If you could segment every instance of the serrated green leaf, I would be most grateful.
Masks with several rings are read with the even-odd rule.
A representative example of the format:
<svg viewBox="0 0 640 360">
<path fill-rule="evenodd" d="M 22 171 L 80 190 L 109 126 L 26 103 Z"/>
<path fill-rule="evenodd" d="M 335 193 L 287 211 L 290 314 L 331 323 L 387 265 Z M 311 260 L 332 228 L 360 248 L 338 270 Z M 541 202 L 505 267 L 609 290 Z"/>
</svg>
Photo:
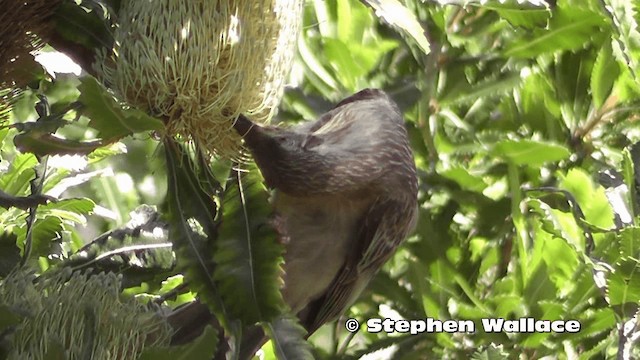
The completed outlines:
<svg viewBox="0 0 640 360">
<path fill-rule="evenodd" d="M 607 293 L 610 305 L 620 305 L 628 303 L 636 303 L 640 302 L 640 263 L 637 259 L 629 257 L 622 257 L 615 265 L 614 271 L 608 276 L 607 283 Z"/>
<path fill-rule="evenodd" d="M 503 140 L 496 143 L 491 151 L 494 155 L 503 157 L 517 165 L 525 165 L 537 167 L 549 162 L 554 162 L 566 159 L 570 154 L 569 150 L 564 146 L 547 142 L 524 139 L 519 140 Z"/>
<path fill-rule="evenodd" d="M 241 319 L 246 326 L 262 321 L 270 321 L 283 312 L 284 304 L 280 290 L 282 271 L 281 266 L 284 247 L 278 241 L 270 219 L 272 212 L 268 199 L 268 194 L 258 175 L 257 169 L 241 174 L 236 173 L 228 184 L 223 197 L 221 223 L 214 258 L 216 265 L 214 277 L 220 287 L 221 293 L 227 307 L 234 317 Z"/>
<path fill-rule="evenodd" d="M 537 213 L 541 218 L 541 228 L 545 231 L 552 235 L 562 239 L 569 239 L 573 237 L 564 229 L 563 223 L 556 215 L 551 207 L 547 204 L 540 200 L 536 199 L 531 199 L 527 201 L 527 205 L 529 209 Z"/>
<path fill-rule="evenodd" d="M 601 48 L 597 56 L 592 70 L 590 82 L 590 88 L 594 104 L 596 108 L 600 108 L 609 96 L 614 84 L 620 73 L 620 68 L 616 60 L 613 55 L 611 44 L 607 41 Z"/>
<path fill-rule="evenodd" d="M 534 31 L 532 36 L 519 38 L 511 43 L 504 52 L 504 56 L 511 57 L 516 57 L 529 58 L 562 50 L 575 50 L 584 46 L 584 44 L 591 41 L 593 37 L 598 34 L 602 34 L 601 28 L 606 24 L 604 17 L 600 14 L 587 9 L 576 7 L 572 7 L 558 6 L 552 15 L 547 29 Z"/>
<path fill-rule="evenodd" d="M 186 149 L 167 137 L 164 144 L 167 163 L 168 185 L 168 222 L 170 226 L 169 236 L 173 244 L 177 257 L 177 268 L 184 272 L 185 279 L 190 283 L 190 287 L 207 304 L 223 326 L 234 335 L 238 328 L 233 323 L 213 276 L 215 265 L 213 261 L 213 243 L 217 241 L 218 234 L 214 220 L 217 210 L 217 206 L 211 195 L 205 192 L 198 181 L 199 176 L 194 173 L 195 167 Z"/>
<path fill-rule="evenodd" d="M 638 80 L 640 65 L 640 38 L 639 23 L 636 17 L 638 12 L 637 4 L 634 5 L 632 1 L 626 0 L 602 0 L 606 6 L 606 10 L 612 18 L 612 24 L 616 35 L 616 39 L 614 43 L 616 56 L 629 67 L 637 82 Z"/>
<path fill-rule="evenodd" d="M 113 142 L 121 138 L 137 132 L 160 130 L 164 129 L 163 122 L 150 116 L 139 110 L 131 108 L 124 110 L 94 77 L 86 76 L 80 79 L 81 84 L 77 87 L 81 92 L 79 100 L 84 106 L 83 113 L 91 119 L 88 125 L 97 130 L 104 142 Z"/>
<path fill-rule="evenodd" d="M 615 312 L 610 308 L 596 308 L 580 315 L 578 319 L 582 325 L 580 333 L 575 335 L 579 337 L 576 339 L 593 337 L 598 334 L 611 331 L 616 325 L 617 320 Z"/>
<path fill-rule="evenodd" d="M 622 231 L 616 234 L 616 240 L 618 241 L 619 247 L 620 255 L 624 257 L 633 257 L 637 258 L 640 257 L 640 227 L 629 227 L 622 229 Z"/>
</svg>

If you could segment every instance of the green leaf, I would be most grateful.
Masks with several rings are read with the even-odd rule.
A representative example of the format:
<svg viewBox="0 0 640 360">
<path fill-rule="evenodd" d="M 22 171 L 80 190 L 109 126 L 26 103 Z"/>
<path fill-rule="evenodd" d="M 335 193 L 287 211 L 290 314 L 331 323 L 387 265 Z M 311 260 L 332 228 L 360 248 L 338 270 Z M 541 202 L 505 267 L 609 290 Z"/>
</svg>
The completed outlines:
<svg viewBox="0 0 640 360">
<path fill-rule="evenodd" d="M 213 275 L 215 266 L 213 262 L 213 244 L 218 236 L 214 220 L 217 210 L 217 206 L 211 194 L 205 192 L 198 180 L 199 176 L 194 173 L 195 166 L 191 160 L 187 151 L 177 143 L 167 137 L 164 144 L 167 163 L 168 185 L 167 197 L 168 213 L 168 222 L 170 226 L 169 236 L 173 244 L 177 257 L 177 266 L 179 270 L 184 272 L 185 279 L 189 282 L 192 290 L 198 293 L 199 297 L 207 304 L 223 326 L 234 334 L 237 329 L 231 321 L 226 304 L 220 299 L 221 294 Z"/>
<path fill-rule="evenodd" d="M 59 234 L 63 229 L 61 218 L 50 216 L 43 219 L 37 219 L 33 225 L 32 236 L 32 249 L 30 259 L 36 259 L 40 256 L 45 256 L 49 255 L 52 241 L 57 238 Z M 27 230 L 26 225 L 15 228 L 15 234 L 18 236 L 17 243 L 22 251 L 26 237 Z"/>
<path fill-rule="evenodd" d="M 221 294 L 226 306 L 235 318 L 239 318 L 246 326 L 262 321 L 270 321 L 283 312 L 284 304 L 280 290 L 282 270 L 280 266 L 282 262 L 283 245 L 278 241 L 276 233 L 272 227 L 271 216 L 272 212 L 268 199 L 268 194 L 255 167 L 241 175 L 237 171 L 228 184 L 223 196 L 221 220 L 214 258 L 216 265 L 214 277 L 220 288 Z"/>
<path fill-rule="evenodd" d="M 640 66 L 640 38 L 639 23 L 637 18 L 638 10 L 638 4 L 633 4 L 633 2 L 628 0 L 603 0 L 606 10 L 612 19 L 612 23 L 616 36 L 614 44 L 615 53 L 618 58 L 628 66 L 636 81 L 638 81 Z"/>
<path fill-rule="evenodd" d="M 495 292 L 495 294 L 490 300 L 494 307 L 496 311 L 490 316 L 494 316 L 500 318 L 511 318 L 516 317 L 523 313 L 524 301 L 521 295 L 511 294 L 506 294 Z"/>
<path fill-rule="evenodd" d="M 92 200 L 84 198 L 79 198 L 77 199 L 66 199 L 56 202 L 50 202 L 47 204 L 43 205 L 38 208 L 38 214 L 43 217 L 48 216 L 54 216 L 62 220 L 71 221 L 75 223 L 84 225 L 86 223 L 86 219 L 81 215 L 86 215 L 93 211 L 95 204 Z"/>
<path fill-rule="evenodd" d="M 54 210 L 62 210 L 76 213 L 81 214 L 88 214 L 92 212 L 96 204 L 91 199 L 85 198 L 68 198 L 70 199 L 65 199 L 55 202 L 51 202 L 45 205 L 41 205 L 38 209 L 38 211 L 42 211 L 44 212 Z"/>
<path fill-rule="evenodd" d="M 518 38 L 509 45 L 504 52 L 504 56 L 509 57 L 514 57 L 529 58 L 562 50 L 575 50 L 583 47 L 585 43 L 589 42 L 598 34 L 602 34 L 602 29 L 606 23 L 604 18 L 601 14 L 585 9 L 577 7 L 572 7 L 558 6 L 554 12 L 550 21 L 547 29 L 533 31 L 533 36 L 526 36 Z"/>
<path fill-rule="evenodd" d="M 475 84 L 467 84 L 470 86 L 459 86 L 463 84 L 456 85 L 457 89 L 454 91 L 448 91 L 445 95 L 444 91 L 442 94 L 441 103 L 448 105 L 467 104 L 472 103 L 477 100 L 502 94 L 507 93 L 517 87 L 522 82 L 522 78 L 520 74 L 507 72 L 508 73 L 502 73 L 494 78 L 485 79 Z"/>
<path fill-rule="evenodd" d="M 356 83 L 358 79 L 366 74 L 366 70 L 355 61 L 347 45 L 337 39 L 327 38 L 322 40 L 325 44 L 325 53 L 329 62 L 334 69 L 341 83 L 350 91 L 354 91 L 356 87 Z"/>
<path fill-rule="evenodd" d="M 276 355 L 278 359 L 314 359 L 309 343 L 303 339 L 306 334 L 306 330 L 299 324 L 296 317 L 289 315 L 285 315 L 279 317 L 273 321 L 264 325 L 265 331 L 270 338 Z"/>
<path fill-rule="evenodd" d="M 178 346 L 166 347 L 146 347 L 138 359 L 141 360 L 181 360 L 204 359 L 212 359 L 216 353 L 218 334 L 217 330 L 212 325 L 207 325 L 202 334 L 188 344 Z"/>
<path fill-rule="evenodd" d="M 513 26 L 521 27 L 529 29 L 544 27 L 551 16 L 551 11 L 546 3 L 538 2 L 525 2 L 513 0 L 490 0 L 479 2 L 482 8 L 490 9 L 496 11 L 499 15 L 499 16 L 507 21 Z"/>
<path fill-rule="evenodd" d="M 31 154 L 19 154 L 12 160 L 8 171 L 0 176 L 0 189 L 1 189 L 8 194 L 17 196 L 26 194 L 26 190 L 28 189 L 29 182 L 35 175 L 35 174 L 32 168 L 38 164 L 36 157 Z"/>
<path fill-rule="evenodd" d="M 564 146 L 557 144 L 533 140 L 522 139 L 520 140 L 503 140 L 496 143 L 492 149 L 492 153 L 497 156 L 501 156 L 517 165 L 527 165 L 537 167 L 549 162 L 556 162 L 568 158 L 570 154 L 569 150 Z"/>
<path fill-rule="evenodd" d="M 614 84 L 620 73 L 620 68 L 616 60 L 613 56 L 611 45 L 609 42 L 605 42 L 598 53 L 592 70 L 590 88 L 594 104 L 596 108 L 601 108 L 605 101 L 609 96 Z"/>
<path fill-rule="evenodd" d="M 607 293 L 610 305 L 622 305 L 628 303 L 636 303 L 640 302 L 640 263 L 637 259 L 629 257 L 622 257 L 615 265 L 614 271 L 609 275 L 607 283 Z"/>
<path fill-rule="evenodd" d="M 488 185 L 483 181 L 481 177 L 472 174 L 466 169 L 459 166 L 452 168 L 440 172 L 441 175 L 454 181 L 458 183 L 463 189 L 467 189 L 471 191 L 478 192 L 482 192 Z"/>
<path fill-rule="evenodd" d="M 89 126 L 99 131 L 99 136 L 106 142 L 113 142 L 132 133 L 155 130 L 159 131 L 164 129 L 163 122 L 148 115 L 141 111 L 132 108 L 124 109 L 116 102 L 112 95 L 105 90 L 94 77 L 86 76 L 80 79 L 81 84 L 77 87 L 81 92 L 79 100 L 84 106 L 83 113 L 91 119 Z"/>
<path fill-rule="evenodd" d="M 325 68 L 322 61 L 317 57 L 317 53 L 313 51 L 305 41 L 300 41 L 298 46 L 299 56 L 305 67 L 305 73 L 311 83 L 327 98 L 331 98 L 331 94 L 335 93 L 335 91 L 340 89 L 340 86 L 335 78 Z"/>
<path fill-rule="evenodd" d="M 69 40 L 74 43 L 82 45 L 82 47 L 94 50 L 109 46 L 113 41 L 110 30 L 101 12 L 93 11 L 88 11 L 75 2 L 63 2 L 57 9 L 54 17 L 56 24 L 56 30 L 64 39 Z M 92 64 L 82 64 L 83 67 Z M 87 2 L 82 4 L 86 6 Z"/>
<path fill-rule="evenodd" d="M 104 146 L 104 142 L 100 140 L 86 141 L 77 141 L 64 139 L 55 135 L 36 132 L 29 132 L 17 135 L 14 139 L 14 143 L 17 149 L 24 153 L 32 153 L 39 156 L 50 155 L 63 155 L 68 154 L 72 155 L 79 154 L 85 155 L 89 154 L 98 148 Z"/>
<path fill-rule="evenodd" d="M 470 357 L 474 360 L 504 360 L 509 359 L 508 355 L 503 349 L 502 345 L 491 344 L 483 350 L 478 350 Z"/>
<path fill-rule="evenodd" d="M 620 255 L 624 257 L 633 257 L 637 258 L 640 257 L 640 227 L 629 227 L 622 229 L 622 231 L 616 234 L 616 239 L 619 243 L 619 247 Z"/>
<path fill-rule="evenodd" d="M 396 0 L 363 0 L 367 5 L 374 9 L 376 15 L 393 28 L 400 32 L 403 37 L 411 39 L 420 49 L 425 55 L 430 53 L 430 45 L 428 40 L 425 35 L 425 31 L 415 15 L 406 7 L 400 2 Z"/>
<path fill-rule="evenodd" d="M 636 146 L 632 146 L 631 148 L 624 149 L 622 153 L 622 161 L 621 166 L 623 178 L 628 192 L 627 193 L 625 204 L 630 213 L 633 225 L 637 224 L 636 216 L 640 207 L 638 200 L 638 190 L 636 186 L 636 181 L 638 181 L 640 173 L 640 159 L 638 158 L 640 147 Z"/>
<path fill-rule="evenodd" d="M 575 168 L 568 171 L 567 176 L 561 176 L 560 187 L 572 194 L 580 206 L 587 222 L 601 228 L 607 229 L 614 226 L 614 212 L 607 198 L 603 186 L 595 186 L 590 176 L 582 169 Z"/>
<path fill-rule="evenodd" d="M 546 264 L 541 263 L 527 280 L 527 284 L 523 290 L 523 299 L 529 308 L 534 306 L 538 306 L 539 302 L 545 300 L 551 300 L 557 298 L 557 288 L 550 278 L 551 274 Z"/>
</svg>

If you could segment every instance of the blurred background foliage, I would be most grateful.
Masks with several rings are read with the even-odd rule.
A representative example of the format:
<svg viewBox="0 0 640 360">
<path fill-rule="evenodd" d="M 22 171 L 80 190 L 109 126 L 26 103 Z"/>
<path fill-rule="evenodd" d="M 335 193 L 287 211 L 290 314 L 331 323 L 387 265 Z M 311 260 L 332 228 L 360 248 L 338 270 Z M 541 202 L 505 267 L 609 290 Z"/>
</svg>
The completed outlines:
<svg viewBox="0 0 640 360">
<path fill-rule="evenodd" d="M 420 179 L 420 218 L 415 232 L 384 268 L 342 320 L 326 326 L 311 337 L 314 357 L 330 359 L 549 358 L 570 359 L 639 357 L 640 252 L 637 187 L 640 182 L 638 108 L 640 97 L 640 1 L 634 0 L 469 0 L 344 0 L 336 1 L 306 0 L 296 59 L 276 122 L 286 124 L 317 117 L 341 99 L 367 86 L 385 89 L 404 111 Z M 119 107 L 106 91 L 73 74 L 51 75 L 40 68 L 29 72 L 28 85 L 13 103 L 0 130 L 0 277 L 6 277 L 16 265 L 29 265 L 40 274 L 57 267 L 121 273 L 123 295 L 171 309 L 208 292 L 185 287 L 182 276 L 195 266 L 157 214 L 181 201 L 179 185 L 167 181 L 168 170 L 151 123 L 122 130 L 120 123 L 136 124 L 141 115 Z M 375 317 L 402 319 L 467 319 L 476 321 L 476 333 L 373 334 L 365 331 L 349 334 L 342 325 L 348 316 L 363 321 Z M 480 318 L 579 319 L 580 333 L 484 333 Z M 204 346 L 201 338 L 179 351 L 155 353 L 157 359 L 187 353 L 193 358 L 210 358 L 216 349 Z M 230 164 L 220 160 L 211 164 L 211 183 L 225 183 Z M 98 14 L 96 4 L 117 9 L 118 2 L 83 1 L 84 14 Z M 228 278 L 225 286 L 242 293 L 248 285 Z M 0 336 L 5 336 L 18 322 L 1 320 Z M 217 190 L 194 189 L 184 197 L 218 194 Z M 195 288 L 207 287 L 201 273 L 188 279 Z M 218 232 L 233 244 L 234 223 Z M 107 129 L 115 134 L 115 141 L 94 143 Z M 0 314 L 13 313 L 6 300 L 0 299 Z M 81 42 L 83 34 L 64 32 L 90 49 L 92 42 Z M 231 219 L 234 211 L 230 205 L 220 216 Z M 100 29 L 93 16 L 85 29 Z M 274 358 L 271 347 L 265 345 L 263 357 Z M 121 122 L 97 114 L 113 113 Z M 252 198 L 265 197 L 257 190 L 251 190 Z M 255 209 L 254 216 L 263 216 L 264 209 Z M 238 299 L 239 307 L 253 305 Z M 225 193 L 235 193 L 230 184 Z"/>
</svg>

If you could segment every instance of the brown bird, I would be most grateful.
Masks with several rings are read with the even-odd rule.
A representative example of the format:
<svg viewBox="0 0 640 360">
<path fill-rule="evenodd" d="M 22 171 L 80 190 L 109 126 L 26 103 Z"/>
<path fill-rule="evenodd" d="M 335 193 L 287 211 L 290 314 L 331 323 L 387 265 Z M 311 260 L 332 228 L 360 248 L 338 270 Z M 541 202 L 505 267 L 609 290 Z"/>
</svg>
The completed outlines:
<svg viewBox="0 0 640 360">
<path fill-rule="evenodd" d="M 260 126 L 241 115 L 234 125 L 254 158 L 265 179 L 267 186 L 274 189 L 273 202 L 277 227 L 285 247 L 284 280 L 283 297 L 307 330 L 309 335 L 325 323 L 338 317 L 354 302 L 376 273 L 413 229 L 417 214 L 417 174 L 401 111 L 383 90 L 365 89 L 341 101 L 337 106 L 314 121 L 301 124 L 288 129 L 272 126 Z M 261 339 L 247 353 L 250 357 L 262 343 Z"/>
</svg>

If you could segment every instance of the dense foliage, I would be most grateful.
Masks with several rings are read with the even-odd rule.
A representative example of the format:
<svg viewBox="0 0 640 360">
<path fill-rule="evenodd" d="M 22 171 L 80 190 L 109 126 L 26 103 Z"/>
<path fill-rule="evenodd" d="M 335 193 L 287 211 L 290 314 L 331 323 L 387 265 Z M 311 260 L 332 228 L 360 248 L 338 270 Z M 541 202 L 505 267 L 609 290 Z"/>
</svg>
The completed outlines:
<svg viewBox="0 0 640 360">
<path fill-rule="evenodd" d="M 640 0 L 471 0 L 339 1 L 307 0 L 296 62 L 276 120 L 286 124 L 315 117 L 341 99 L 367 86 L 385 89 L 404 111 L 420 178 L 420 218 L 415 232 L 392 258 L 344 318 L 312 335 L 310 350 L 302 339 L 300 329 L 285 311 L 278 291 L 282 248 L 266 225 L 270 212 L 268 194 L 255 167 L 206 158 L 170 138 L 162 138 L 164 124 L 137 109 L 124 106 L 93 77 L 89 66 L 81 76 L 69 74 L 48 75 L 43 69 L 29 69 L 30 82 L 0 125 L 0 279 L 5 279 L 18 265 L 40 276 L 72 269 L 85 273 L 115 272 L 121 275 L 122 299 L 133 297 L 163 314 L 197 298 L 206 303 L 232 338 L 238 342 L 243 328 L 260 321 L 278 346 L 264 348 L 266 356 L 336 358 L 422 359 L 427 358 L 630 358 L 639 356 L 640 238 L 638 187 L 640 180 L 640 130 L 636 113 L 640 100 Z M 119 1 L 62 2 L 55 31 L 91 52 L 109 43 Z M 476 332 L 394 334 L 345 331 L 345 318 L 378 318 L 474 320 Z M 578 320 L 582 326 L 578 333 L 486 333 L 480 324 L 484 318 Z M 209 327 L 195 341 L 173 348 L 148 347 L 142 358 L 212 358 L 217 330 Z M 15 309 L 0 290 L 0 357 L 9 355 L 12 338 L 27 318 L 37 317 L 37 309 Z M 48 344 L 50 357 L 64 352 L 63 346 Z"/>
</svg>

